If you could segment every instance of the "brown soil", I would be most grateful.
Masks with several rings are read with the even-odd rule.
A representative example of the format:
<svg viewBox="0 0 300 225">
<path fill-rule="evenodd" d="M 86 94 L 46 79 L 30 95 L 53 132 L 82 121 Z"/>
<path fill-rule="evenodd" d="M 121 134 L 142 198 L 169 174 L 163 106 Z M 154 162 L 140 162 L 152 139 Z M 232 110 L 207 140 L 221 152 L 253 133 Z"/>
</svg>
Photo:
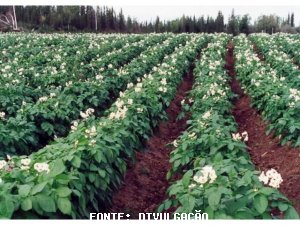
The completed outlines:
<svg viewBox="0 0 300 225">
<path fill-rule="evenodd" d="M 232 43 L 228 44 L 227 65 L 228 73 L 232 78 L 231 83 L 231 87 L 234 93 L 238 94 L 239 98 L 234 103 L 233 114 L 237 123 L 239 128 L 239 132 L 247 131 L 249 136 L 249 140 L 247 143 L 249 153 L 253 162 L 258 170 L 264 171 L 271 168 L 276 169 L 281 175 L 283 179 L 283 182 L 280 187 L 280 191 L 290 199 L 300 214 L 300 149 L 280 145 L 278 138 L 274 138 L 271 134 L 266 136 L 266 132 L 268 124 L 262 118 L 258 111 L 251 107 L 251 98 L 243 92 L 238 81 L 236 80 L 236 76 L 234 68 L 234 59 L 233 55 L 234 47 Z"/>
<path fill-rule="evenodd" d="M 189 116 L 187 114 L 183 119 L 176 121 L 177 117 L 181 111 L 181 102 L 192 88 L 193 82 L 193 76 L 192 72 L 195 64 L 192 64 L 188 72 L 184 77 L 182 82 L 178 88 L 175 97 L 166 111 L 169 119 L 165 122 L 160 122 L 153 135 L 148 141 L 146 145 L 147 151 L 143 153 L 139 152 L 136 153 L 136 164 L 129 163 L 127 172 L 126 173 L 124 183 L 118 192 L 113 196 L 112 207 L 107 211 L 112 212 L 118 212 L 129 213 L 132 220 L 138 218 L 138 213 L 154 212 L 161 203 L 167 198 L 166 191 L 170 184 L 166 179 L 166 175 L 170 168 L 169 158 L 169 154 L 174 148 L 170 146 L 165 146 L 175 140 L 186 128 L 186 122 Z"/>
</svg>

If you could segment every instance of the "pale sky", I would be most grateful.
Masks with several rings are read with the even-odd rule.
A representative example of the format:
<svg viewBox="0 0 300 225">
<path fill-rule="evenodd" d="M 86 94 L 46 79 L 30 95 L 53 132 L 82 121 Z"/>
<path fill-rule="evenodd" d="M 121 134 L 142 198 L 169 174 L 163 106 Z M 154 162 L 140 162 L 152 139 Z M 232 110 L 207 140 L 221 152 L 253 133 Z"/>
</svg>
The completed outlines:
<svg viewBox="0 0 300 225">
<path fill-rule="evenodd" d="M 226 23 L 233 8 L 235 9 L 235 15 L 243 15 L 248 13 L 252 17 L 251 23 L 261 15 L 264 14 L 275 14 L 281 17 L 287 18 L 288 13 L 294 12 L 295 16 L 295 25 L 298 26 L 300 25 L 300 6 L 236 6 L 201 6 L 197 5 L 191 6 L 179 6 L 173 5 L 145 6 L 137 6 L 139 5 L 131 6 L 113 6 L 118 11 L 121 7 L 125 15 L 129 15 L 134 18 L 141 22 L 144 21 L 154 21 L 157 15 L 163 20 L 169 20 L 177 18 L 183 15 L 191 16 L 195 15 L 197 17 L 203 15 L 206 17 L 207 15 L 211 16 L 215 18 L 217 16 L 218 10 L 222 10 L 224 17 Z"/>
</svg>

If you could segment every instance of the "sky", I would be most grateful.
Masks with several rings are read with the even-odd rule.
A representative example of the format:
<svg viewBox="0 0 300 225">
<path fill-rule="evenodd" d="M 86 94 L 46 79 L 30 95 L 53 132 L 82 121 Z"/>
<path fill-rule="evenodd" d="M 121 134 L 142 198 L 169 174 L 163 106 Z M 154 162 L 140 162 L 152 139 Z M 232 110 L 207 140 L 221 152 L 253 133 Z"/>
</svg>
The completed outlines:
<svg viewBox="0 0 300 225">
<path fill-rule="evenodd" d="M 154 21 L 157 15 L 162 20 L 169 20 L 177 18 L 182 16 L 183 14 L 187 16 L 195 16 L 197 17 L 203 15 L 206 17 L 207 15 L 211 16 L 215 18 L 217 16 L 218 10 L 221 10 L 224 16 L 226 22 L 233 8 L 234 8 L 236 15 L 240 15 L 249 14 L 252 19 L 251 22 L 253 23 L 260 15 L 265 14 L 275 14 L 281 17 L 287 18 L 288 14 L 294 12 L 295 14 L 295 24 L 296 26 L 300 25 L 300 6 L 236 6 L 197 6 L 178 6 L 174 5 L 172 6 L 168 5 L 162 6 L 163 5 L 155 6 L 140 6 L 136 5 L 134 6 L 114 6 L 117 11 L 121 8 L 123 9 L 123 13 L 137 19 L 139 22 L 146 21 Z"/>
</svg>

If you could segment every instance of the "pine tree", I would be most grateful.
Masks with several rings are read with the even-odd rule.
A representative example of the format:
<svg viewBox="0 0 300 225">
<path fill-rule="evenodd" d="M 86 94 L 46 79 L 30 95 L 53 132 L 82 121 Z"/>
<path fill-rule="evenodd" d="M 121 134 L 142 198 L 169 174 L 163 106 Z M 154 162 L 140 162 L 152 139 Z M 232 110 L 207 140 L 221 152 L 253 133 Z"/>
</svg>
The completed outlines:
<svg viewBox="0 0 300 225">
<path fill-rule="evenodd" d="M 244 33 L 248 35 L 250 33 L 249 22 L 250 24 L 250 19 L 249 14 L 248 16 L 247 14 L 243 16 L 241 20 L 239 25 L 239 29 L 241 33 Z"/>
<path fill-rule="evenodd" d="M 124 32 L 126 28 L 125 21 L 125 20 L 122 9 L 121 10 L 118 17 L 118 28 L 120 32 Z"/>
<path fill-rule="evenodd" d="M 215 21 L 216 29 L 215 28 L 216 32 L 224 32 L 224 17 L 221 11 L 220 12 L 219 10 L 218 15 Z"/>
<path fill-rule="evenodd" d="M 127 26 L 127 32 L 131 33 L 132 31 L 133 26 L 131 17 L 129 15 L 127 18 L 127 23 L 126 28 Z"/>
<path fill-rule="evenodd" d="M 232 34 L 234 35 L 238 35 L 239 33 L 238 20 L 235 15 L 234 12 L 234 10 L 232 10 L 232 13 L 228 21 L 227 32 Z"/>
<path fill-rule="evenodd" d="M 157 15 L 155 22 L 154 28 L 156 33 L 159 33 L 160 31 L 160 20 L 158 16 Z"/>
<path fill-rule="evenodd" d="M 291 24 L 290 22 L 291 27 L 295 27 L 294 20 L 294 13 L 292 13 L 291 16 Z"/>
</svg>

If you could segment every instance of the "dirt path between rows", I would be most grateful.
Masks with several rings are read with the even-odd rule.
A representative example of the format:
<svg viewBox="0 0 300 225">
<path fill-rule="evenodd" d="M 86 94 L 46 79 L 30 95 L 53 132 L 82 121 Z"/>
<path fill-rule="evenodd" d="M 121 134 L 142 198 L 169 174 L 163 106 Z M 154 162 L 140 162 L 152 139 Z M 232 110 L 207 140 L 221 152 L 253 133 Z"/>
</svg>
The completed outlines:
<svg viewBox="0 0 300 225">
<path fill-rule="evenodd" d="M 181 102 L 192 88 L 193 82 L 193 73 L 194 65 L 193 63 L 183 78 L 182 82 L 178 88 L 175 97 L 166 111 L 168 116 L 168 120 L 164 122 L 160 122 L 153 135 L 146 144 L 147 150 L 146 152 L 137 152 L 137 160 L 135 164 L 129 163 L 124 182 L 119 191 L 113 196 L 112 207 L 107 211 L 112 212 L 121 212 L 131 214 L 130 219 L 137 219 L 139 213 L 155 212 L 159 205 L 167 198 L 166 191 L 170 184 L 166 179 L 166 174 L 170 168 L 169 159 L 169 153 L 173 150 L 171 146 L 166 147 L 166 145 L 174 141 L 186 128 L 186 122 L 190 115 L 186 115 L 183 119 L 176 121 L 177 117 L 181 111 Z"/>
<path fill-rule="evenodd" d="M 249 96 L 245 94 L 236 78 L 236 74 L 234 68 L 234 59 L 233 55 L 234 47 L 231 42 L 228 46 L 228 53 L 226 57 L 227 62 L 226 67 L 228 74 L 232 77 L 231 84 L 231 90 L 239 96 L 234 102 L 234 107 L 232 112 L 239 127 L 239 132 L 247 131 L 249 136 L 249 140 L 247 143 L 249 153 L 253 162 L 258 170 L 266 170 L 272 168 L 276 169 L 281 175 L 283 179 L 283 182 L 280 187 L 280 191 L 288 197 L 293 203 L 298 212 L 300 213 L 300 149 L 293 148 L 286 146 L 280 146 L 279 140 L 271 135 L 266 135 L 267 125 L 268 125 L 262 118 L 258 111 L 251 107 L 251 100 Z"/>
</svg>

